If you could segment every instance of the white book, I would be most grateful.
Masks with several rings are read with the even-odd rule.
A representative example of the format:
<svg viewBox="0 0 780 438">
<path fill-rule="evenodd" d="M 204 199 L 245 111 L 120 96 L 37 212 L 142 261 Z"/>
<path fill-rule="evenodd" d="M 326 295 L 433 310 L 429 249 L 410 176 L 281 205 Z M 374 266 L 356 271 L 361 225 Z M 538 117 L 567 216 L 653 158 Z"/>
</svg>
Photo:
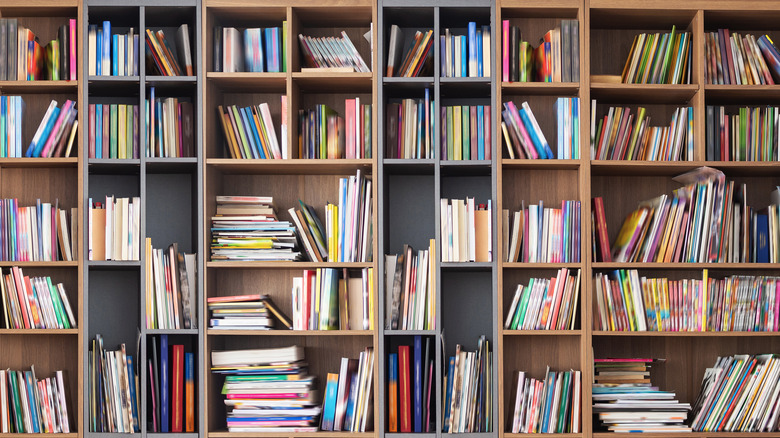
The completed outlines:
<svg viewBox="0 0 780 438">
<path fill-rule="evenodd" d="M 524 288 L 522 284 L 518 284 L 515 293 L 514 297 L 509 310 L 506 317 L 504 325 L 504 329 L 509 329 L 518 305 L 523 289 Z"/>
<path fill-rule="evenodd" d="M 133 201 L 132 216 L 132 238 L 131 243 L 133 251 L 132 252 L 132 260 L 140 260 L 140 220 L 141 208 L 140 197 L 134 197 L 132 203 Z"/>
</svg>

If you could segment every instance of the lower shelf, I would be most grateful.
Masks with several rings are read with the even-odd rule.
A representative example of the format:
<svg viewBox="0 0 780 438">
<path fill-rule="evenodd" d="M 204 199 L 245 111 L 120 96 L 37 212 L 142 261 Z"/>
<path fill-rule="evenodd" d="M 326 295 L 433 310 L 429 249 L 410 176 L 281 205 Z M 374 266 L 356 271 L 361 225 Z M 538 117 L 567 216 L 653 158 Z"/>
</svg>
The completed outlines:
<svg viewBox="0 0 780 438">
<path fill-rule="evenodd" d="M 364 438 L 375 437 L 375 432 L 364 432 L 360 433 L 352 432 L 330 432 L 321 431 L 317 432 L 309 432 L 273 433 L 247 432 L 238 433 L 234 432 L 208 432 L 208 438 L 251 438 L 274 437 L 297 437 L 301 438 L 312 437 L 335 438 L 343 437 Z"/>
</svg>

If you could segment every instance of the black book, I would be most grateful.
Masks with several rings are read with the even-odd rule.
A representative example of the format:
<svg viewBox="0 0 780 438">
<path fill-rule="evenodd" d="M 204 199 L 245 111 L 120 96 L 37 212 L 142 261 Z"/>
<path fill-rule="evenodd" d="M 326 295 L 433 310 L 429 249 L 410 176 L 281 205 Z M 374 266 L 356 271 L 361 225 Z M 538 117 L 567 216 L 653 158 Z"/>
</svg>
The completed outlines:
<svg viewBox="0 0 780 438">
<path fill-rule="evenodd" d="M 510 81 L 515 82 L 519 81 L 519 68 L 518 45 L 520 41 L 520 29 L 516 26 L 512 26 L 510 32 L 510 58 L 509 62 L 510 66 Z"/>
<path fill-rule="evenodd" d="M 220 72 L 223 70 L 222 61 L 223 42 L 222 40 L 223 34 L 223 30 L 221 26 L 215 26 L 214 29 L 213 39 L 214 47 L 213 54 L 214 72 Z"/>
<path fill-rule="evenodd" d="M 18 20 L 15 18 L 9 18 L 7 22 L 7 53 L 8 57 L 7 62 L 8 62 L 7 73 L 7 80 L 14 81 L 12 80 L 17 80 L 17 48 L 18 34 L 17 36 Z"/>
<path fill-rule="evenodd" d="M 69 55 L 68 51 L 70 46 L 69 41 L 69 30 L 67 24 L 59 27 L 59 35 L 58 35 L 60 43 L 60 59 L 59 66 L 60 72 L 59 76 L 61 80 L 69 78 Z"/>
<path fill-rule="evenodd" d="M 706 106 L 706 160 L 712 161 L 714 156 L 714 140 L 713 136 L 714 132 L 714 107 L 711 105 Z"/>
<path fill-rule="evenodd" d="M 156 403 L 155 412 L 157 421 L 154 423 L 153 432 L 160 432 L 161 418 L 161 407 L 159 379 L 159 363 L 158 356 L 157 337 L 153 335 L 152 340 L 153 345 L 152 356 L 152 361 L 153 375 L 150 383 L 151 389 L 154 393 Z"/>
<path fill-rule="evenodd" d="M 401 104 L 396 103 L 390 103 L 387 105 L 386 126 L 386 158 L 401 158 L 397 156 L 398 138 L 398 112 Z"/>
<path fill-rule="evenodd" d="M 8 20 L 4 18 L 0 18 L 0 80 L 4 81 L 7 80 L 7 72 L 8 68 L 7 61 L 8 56 L 7 51 L 8 44 L 7 43 L 7 34 Z"/>
</svg>

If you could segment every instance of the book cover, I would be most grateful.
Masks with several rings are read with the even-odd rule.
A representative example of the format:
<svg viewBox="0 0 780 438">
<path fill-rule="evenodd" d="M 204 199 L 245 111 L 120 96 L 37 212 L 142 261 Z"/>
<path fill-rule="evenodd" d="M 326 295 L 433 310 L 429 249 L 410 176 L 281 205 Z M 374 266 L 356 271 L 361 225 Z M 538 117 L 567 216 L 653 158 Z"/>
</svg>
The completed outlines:
<svg viewBox="0 0 780 438">
<path fill-rule="evenodd" d="M 399 393 L 400 399 L 399 403 L 400 425 L 400 433 L 412 433 L 411 410 L 410 360 L 409 353 L 409 346 L 405 345 L 398 346 L 398 369 Z"/>
<path fill-rule="evenodd" d="M 159 366 L 160 406 L 161 410 L 160 414 L 161 433 L 168 433 L 170 430 L 170 403 L 169 390 L 170 380 L 168 335 L 164 334 L 160 336 L 160 359 Z"/>
<path fill-rule="evenodd" d="M 422 375 L 423 371 L 422 345 L 421 336 L 414 336 L 414 358 L 413 379 L 414 377 L 413 388 L 414 432 L 418 433 L 422 432 L 422 409 L 423 387 Z"/>
<path fill-rule="evenodd" d="M 183 428 L 183 413 L 184 373 L 184 346 L 178 344 L 172 346 L 173 356 L 171 371 L 172 382 L 171 383 L 171 432 L 182 432 Z"/>
<path fill-rule="evenodd" d="M 333 373 L 328 373 L 326 383 L 325 395 L 323 403 L 321 426 L 321 430 L 326 431 L 331 431 L 333 430 L 337 397 L 339 374 Z"/>
<path fill-rule="evenodd" d="M 398 432 L 398 371 L 398 353 L 392 353 L 388 355 L 388 432 Z"/>
</svg>

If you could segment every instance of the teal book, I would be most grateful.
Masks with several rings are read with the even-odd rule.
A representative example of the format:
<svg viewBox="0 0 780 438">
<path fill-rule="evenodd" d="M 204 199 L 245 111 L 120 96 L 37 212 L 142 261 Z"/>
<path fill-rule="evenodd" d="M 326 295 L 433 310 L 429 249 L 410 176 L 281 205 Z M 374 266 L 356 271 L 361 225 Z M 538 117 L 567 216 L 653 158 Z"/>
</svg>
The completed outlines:
<svg viewBox="0 0 780 438">
<path fill-rule="evenodd" d="M 338 386 L 338 373 L 327 373 L 327 381 L 324 400 L 323 404 L 321 424 L 321 430 L 326 431 L 332 431 L 335 418 L 335 411 Z"/>
<path fill-rule="evenodd" d="M 109 140 L 110 141 L 109 148 L 109 156 L 104 158 L 110 158 L 114 159 L 118 158 L 118 104 L 111 104 L 109 107 L 110 129 Z"/>
</svg>

